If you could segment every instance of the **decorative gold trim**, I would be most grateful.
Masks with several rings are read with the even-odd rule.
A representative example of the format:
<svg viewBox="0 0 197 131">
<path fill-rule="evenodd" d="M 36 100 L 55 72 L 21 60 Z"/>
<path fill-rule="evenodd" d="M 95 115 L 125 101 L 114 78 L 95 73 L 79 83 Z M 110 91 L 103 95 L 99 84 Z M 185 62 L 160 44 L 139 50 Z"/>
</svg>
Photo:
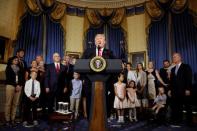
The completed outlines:
<svg viewBox="0 0 197 131">
<path fill-rule="evenodd" d="M 57 2 L 56 8 L 52 11 L 50 15 L 51 15 L 51 17 L 55 20 L 60 20 L 62 17 L 63 19 L 63 17 L 65 13 L 66 6 L 67 5 L 63 4 Z"/>
<path fill-rule="evenodd" d="M 78 7 L 89 8 L 98 8 L 96 9 L 101 8 L 119 8 L 124 7 L 133 6 L 144 3 L 145 2 L 150 0 L 121 0 L 111 1 L 113 0 L 109 1 L 110 0 L 106 1 L 92 1 L 76 0 L 56 0 L 62 3 L 66 3 L 66 4 Z"/>
<path fill-rule="evenodd" d="M 101 71 L 105 70 L 107 63 L 106 65 L 106 61 L 103 57 L 99 56 L 95 56 L 97 57 L 92 58 L 90 62 L 90 67 L 93 71 L 98 72 L 103 72 Z M 100 64 L 97 64 L 96 61 L 100 62 Z M 97 66 L 99 67 L 96 67 Z"/>
<path fill-rule="evenodd" d="M 66 51 L 65 54 L 69 56 L 70 56 L 71 60 L 71 62 L 74 66 L 75 64 L 78 58 L 79 59 L 81 56 L 81 52 L 74 52 Z M 64 64 L 64 61 L 61 62 Z"/>
<path fill-rule="evenodd" d="M 153 1 L 146 2 L 145 7 L 147 14 L 150 16 L 152 20 L 156 21 L 160 21 L 162 17 L 163 17 L 165 12 L 163 10 L 158 3 L 152 0 Z"/>
<path fill-rule="evenodd" d="M 66 51 L 65 54 L 71 56 L 69 57 L 73 57 L 79 59 L 81 56 L 82 55 L 81 52 L 78 52 Z"/>
<path fill-rule="evenodd" d="M 36 13 L 36 14 L 41 12 L 41 11 L 38 5 L 36 0 L 26 0 L 25 3 L 27 5 L 28 9 L 34 13 Z"/>
</svg>

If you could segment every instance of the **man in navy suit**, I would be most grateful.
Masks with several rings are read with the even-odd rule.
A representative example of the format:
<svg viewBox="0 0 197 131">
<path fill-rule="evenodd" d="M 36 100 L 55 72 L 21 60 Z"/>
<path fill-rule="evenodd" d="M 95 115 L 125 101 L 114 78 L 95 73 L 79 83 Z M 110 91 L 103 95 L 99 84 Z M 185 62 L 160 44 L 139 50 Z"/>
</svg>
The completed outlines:
<svg viewBox="0 0 197 131">
<path fill-rule="evenodd" d="M 113 52 L 105 48 L 105 45 L 106 43 L 104 34 L 97 34 L 95 37 L 95 46 L 97 47 L 92 48 L 88 48 L 84 53 L 82 57 L 84 59 L 90 59 L 96 56 L 101 56 L 106 59 L 112 59 L 114 58 L 113 53 Z"/>
<path fill-rule="evenodd" d="M 100 56 L 106 59 L 113 59 L 115 58 L 113 54 L 113 52 L 108 49 L 105 48 L 106 43 L 105 39 L 105 35 L 103 34 L 97 34 L 95 37 L 95 46 L 94 48 L 90 48 L 86 50 L 85 51 L 83 54 L 82 59 L 90 59 L 96 56 Z M 112 107 L 113 103 L 113 100 L 110 99 L 114 97 L 110 95 L 112 95 L 114 90 L 113 89 L 113 83 L 115 83 L 115 79 L 111 77 L 110 77 L 108 81 L 107 83 L 106 81 L 106 87 L 107 87 L 106 91 L 107 113 L 107 114 L 109 118 L 111 108 L 114 108 Z M 91 94 L 91 83 L 85 75 L 84 77 L 84 84 L 83 91 L 86 98 L 87 104 L 87 116 L 90 112 Z M 112 76 L 114 77 L 114 75 Z"/>
<path fill-rule="evenodd" d="M 48 65 L 47 68 L 45 78 L 45 88 L 48 99 L 47 102 L 48 102 L 47 106 L 48 106 L 49 113 L 52 113 L 54 110 L 54 103 L 56 102 L 55 108 L 56 106 L 58 101 L 60 101 L 63 92 L 65 93 L 67 92 L 66 83 L 66 77 L 65 66 L 60 63 L 60 55 L 58 53 L 54 53 L 53 56 L 53 60 L 54 62 Z"/>
<path fill-rule="evenodd" d="M 175 122 L 172 124 L 180 124 L 180 123 L 182 120 L 183 113 L 182 115 L 183 108 L 183 104 L 185 106 L 185 110 L 187 111 L 186 115 L 186 119 L 189 125 L 192 121 L 192 117 L 191 104 L 191 96 L 192 78 L 192 71 L 189 65 L 187 64 L 182 63 L 181 56 L 179 53 L 174 53 L 173 56 L 173 62 L 174 62 L 176 66 L 171 70 L 170 83 L 171 87 L 172 105 L 171 104 L 172 112 L 172 122 Z"/>
</svg>

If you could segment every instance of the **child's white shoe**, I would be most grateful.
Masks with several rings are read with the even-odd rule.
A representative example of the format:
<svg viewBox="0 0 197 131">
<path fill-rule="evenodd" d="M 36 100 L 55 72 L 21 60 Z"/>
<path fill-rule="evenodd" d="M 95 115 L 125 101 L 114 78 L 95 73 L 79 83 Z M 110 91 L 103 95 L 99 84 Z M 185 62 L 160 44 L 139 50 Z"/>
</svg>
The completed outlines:
<svg viewBox="0 0 197 131">
<path fill-rule="evenodd" d="M 121 123 L 121 116 L 118 116 L 118 118 L 117 123 Z"/>
<path fill-rule="evenodd" d="M 121 116 L 121 120 L 120 118 L 122 124 L 123 122 L 124 124 L 124 116 Z"/>
<path fill-rule="evenodd" d="M 36 120 L 34 120 L 33 123 L 34 126 L 37 126 L 38 125 L 38 121 Z"/>
<path fill-rule="evenodd" d="M 132 119 L 136 122 L 138 121 L 137 118 Z"/>
<path fill-rule="evenodd" d="M 119 119 L 118 118 L 117 123 L 121 123 L 121 120 Z"/>
<path fill-rule="evenodd" d="M 124 118 L 121 122 L 121 123 L 125 123 Z"/>
<path fill-rule="evenodd" d="M 129 117 L 130 122 L 134 122 L 133 121 L 132 117 Z"/>
</svg>

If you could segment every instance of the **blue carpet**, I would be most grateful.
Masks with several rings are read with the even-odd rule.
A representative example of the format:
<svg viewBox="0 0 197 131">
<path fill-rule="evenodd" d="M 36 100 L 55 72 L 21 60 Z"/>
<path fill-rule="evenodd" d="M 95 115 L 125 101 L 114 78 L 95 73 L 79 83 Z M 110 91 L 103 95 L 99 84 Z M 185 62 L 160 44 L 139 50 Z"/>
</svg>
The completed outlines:
<svg viewBox="0 0 197 131">
<path fill-rule="evenodd" d="M 132 123 L 128 121 L 127 120 L 124 124 L 120 124 L 113 120 L 112 122 L 108 123 L 108 130 L 111 131 L 150 131 L 197 131 L 197 125 L 193 126 L 194 127 L 189 127 L 183 124 L 179 127 L 173 127 L 169 125 L 161 125 L 159 126 L 155 124 L 151 124 L 144 121 L 143 121 Z M 80 119 L 72 124 L 71 129 L 68 128 L 69 124 L 69 123 L 66 122 L 62 123 L 50 123 L 50 124 L 45 121 L 40 120 L 39 123 L 40 123 L 37 127 L 33 127 L 29 128 L 23 127 L 22 123 L 17 124 L 17 125 L 15 128 L 11 127 L 6 127 L 2 125 L 0 127 L 0 131 L 50 131 L 62 131 L 66 130 L 73 131 L 87 131 L 88 129 L 88 121 L 84 119 Z"/>
</svg>

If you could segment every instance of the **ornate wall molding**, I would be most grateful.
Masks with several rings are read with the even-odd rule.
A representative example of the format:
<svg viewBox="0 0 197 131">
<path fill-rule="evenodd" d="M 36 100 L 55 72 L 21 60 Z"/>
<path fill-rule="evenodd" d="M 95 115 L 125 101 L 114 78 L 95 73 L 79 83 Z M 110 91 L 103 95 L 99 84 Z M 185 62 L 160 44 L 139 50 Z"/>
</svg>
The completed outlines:
<svg viewBox="0 0 197 131">
<path fill-rule="evenodd" d="M 112 1 L 114 0 L 102 1 L 98 1 L 94 0 L 96 1 L 80 0 L 56 0 L 58 1 L 62 3 L 63 3 L 74 6 L 86 8 L 95 8 L 93 9 L 98 8 L 96 9 L 101 8 L 118 8 L 125 7 L 134 6 L 139 4 L 143 4 L 145 2 L 150 0 L 120 0 Z"/>
</svg>

